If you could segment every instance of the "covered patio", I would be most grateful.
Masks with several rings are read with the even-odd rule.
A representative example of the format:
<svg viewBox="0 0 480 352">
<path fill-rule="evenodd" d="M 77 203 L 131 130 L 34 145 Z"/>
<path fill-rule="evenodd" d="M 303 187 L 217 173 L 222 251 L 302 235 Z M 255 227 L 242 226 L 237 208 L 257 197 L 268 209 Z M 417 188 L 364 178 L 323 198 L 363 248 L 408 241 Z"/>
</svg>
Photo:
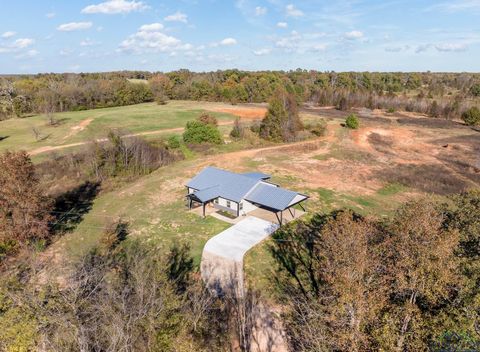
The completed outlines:
<svg viewBox="0 0 480 352">
<path fill-rule="evenodd" d="M 275 223 L 279 223 L 279 216 L 277 216 L 275 212 L 262 208 L 259 208 L 254 210 L 247 215 L 249 215 L 269 221 Z M 281 220 L 283 224 L 285 224 L 297 219 L 304 215 L 307 212 L 293 208 L 292 213 L 288 211 L 284 213 Z"/>
<path fill-rule="evenodd" d="M 306 211 L 302 204 L 306 199 L 310 198 L 306 195 L 277 187 L 272 187 L 268 185 L 260 185 L 249 193 L 246 199 L 259 208 L 254 210 L 251 212 L 252 216 L 256 211 L 263 218 L 269 218 L 274 217 L 274 222 L 277 222 L 281 226 L 286 222 L 290 221 L 302 215 Z M 301 209 L 300 211 L 294 207 L 298 205 Z M 267 216 L 268 212 L 273 216 Z M 297 212 L 299 213 L 297 217 Z"/>
</svg>

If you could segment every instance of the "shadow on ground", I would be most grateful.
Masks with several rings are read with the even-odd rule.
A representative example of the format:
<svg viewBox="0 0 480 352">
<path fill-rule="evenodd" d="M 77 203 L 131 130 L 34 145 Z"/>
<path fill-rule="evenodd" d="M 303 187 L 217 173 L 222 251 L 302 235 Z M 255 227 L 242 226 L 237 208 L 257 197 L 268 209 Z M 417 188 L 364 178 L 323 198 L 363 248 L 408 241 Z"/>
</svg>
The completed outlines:
<svg viewBox="0 0 480 352">
<path fill-rule="evenodd" d="M 55 200 L 53 215 L 55 218 L 54 232 L 59 233 L 72 232 L 83 219 L 85 214 L 86 214 L 91 210 L 94 201 L 100 190 L 100 182 L 94 182 L 86 181 L 86 182 L 75 188 L 57 197 Z"/>
</svg>

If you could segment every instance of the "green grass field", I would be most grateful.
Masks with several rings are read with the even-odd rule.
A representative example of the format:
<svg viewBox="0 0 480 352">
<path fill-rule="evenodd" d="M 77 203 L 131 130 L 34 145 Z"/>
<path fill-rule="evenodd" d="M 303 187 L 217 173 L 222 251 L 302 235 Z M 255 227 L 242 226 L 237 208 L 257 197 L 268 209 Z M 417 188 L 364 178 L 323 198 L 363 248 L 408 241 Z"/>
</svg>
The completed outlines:
<svg viewBox="0 0 480 352">
<path fill-rule="evenodd" d="M 0 147 L 0 151 L 7 150 L 17 150 L 21 149 L 31 151 L 48 146 L 58 146 L 87 141 L 105 137 L 110 129 L 116 129 L 130 133 L 138 133 L 172 129 L 184 127 L 187 121 L 194 119 L 202 112 L 214 107 L 229 106 L 221 103 L 209 103 L 182 101 L 172 101 L 165 105 L 158 105 L 154 103 L 150 103 L 128 106 L 73 112 L 58 113 L 54 115 L 58 122 L 58 126 L 49 126 L 46 115 L 40 115 L 23 118 L 18 118 L 0 121 Z M 211 112 L 220 121 L 232 121 L 236 118 L 231 114 Z M 41 134 L 41 140 L 36 140 L 33 128 Z"/>
<path fill-rule="evenodd" d="M 130 234 L 127 238 L 143 241 L 155 246 L 159 250 L 167 250 L 174 242 L 186 242 L 190 244 L 196 265 L 200 262 L 201 254 L 204 244 L 209 238 L 225 229 L 231 225 L 211 217 L 203 218 L 195 214 L 188 212 L 184 200 L 184 192 L 185 174 L 194 164 L 194 160 L 185 160 L 158 170 L 150 175 L 144 177 L 115 191 L 104 193 L 96 199 L 92 209 L 74 231 L 61 238 L 57 244 L 65 247 L 67 256 L 73 259 L 84 254 L 98 243 L 104 227 L 118 219 L 128 222 Z"/>
</svg>

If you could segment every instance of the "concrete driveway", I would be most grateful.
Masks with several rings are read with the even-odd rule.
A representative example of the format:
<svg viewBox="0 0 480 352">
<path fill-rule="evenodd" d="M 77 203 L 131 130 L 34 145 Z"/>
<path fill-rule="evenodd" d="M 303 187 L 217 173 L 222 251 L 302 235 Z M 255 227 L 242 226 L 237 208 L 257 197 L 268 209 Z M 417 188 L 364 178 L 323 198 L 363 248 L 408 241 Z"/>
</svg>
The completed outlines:
<svg viewBox="0 0 480 352">
<path fill-rule="evenodd" d="M 246 252 L 265 239 L 278 228 L 277 224 L 251 216 L 247 216 L 246 218 L 212 238 L 205 245 L 202 256 L 201 269 L 202 277 L 209 287 L 213 288 L 220 294 L 233 290 L 233 291 L 242 296 L 244 292 L 243 279 L 243 258 Z"/>
</svg>

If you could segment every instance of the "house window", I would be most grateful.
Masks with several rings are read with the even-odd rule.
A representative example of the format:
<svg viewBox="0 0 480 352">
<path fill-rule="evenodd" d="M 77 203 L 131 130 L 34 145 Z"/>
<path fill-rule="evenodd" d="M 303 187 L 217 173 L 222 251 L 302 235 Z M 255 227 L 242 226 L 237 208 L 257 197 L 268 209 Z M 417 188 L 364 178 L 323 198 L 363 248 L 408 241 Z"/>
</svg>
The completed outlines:
<svg viewBox="0 0 480 352">
<path fill-rule="evenodd" d="M 243 210 L 243 203 L 239 203 L 239 210 Z"/>
<path fill-rule="evenodd" d="M 228 200 L 227 199 L 226 205 L 229 209 L 231 206 L 231 202 Z"/>
</svg>

